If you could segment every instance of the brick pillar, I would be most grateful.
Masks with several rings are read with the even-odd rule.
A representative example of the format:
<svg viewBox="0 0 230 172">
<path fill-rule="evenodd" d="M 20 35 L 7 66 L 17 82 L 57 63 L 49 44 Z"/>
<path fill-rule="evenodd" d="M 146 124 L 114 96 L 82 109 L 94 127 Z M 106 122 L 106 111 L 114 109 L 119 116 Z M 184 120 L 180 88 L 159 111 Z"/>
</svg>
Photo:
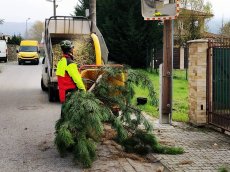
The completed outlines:
<svg viewBox="0 0 230 172">
<path fill-rule="evenodd" d="M 206 124 L 207 120 L 206 119 L 206 76 L 207 60 L 207 56 L 208 40 L 198 39 L 200 40 L 193 40 L 188 42 L 189 46 L 189 63 L 188 67 L 189 89 L 189 121 L 193 124 L 198 126 Z"/>
</svg>

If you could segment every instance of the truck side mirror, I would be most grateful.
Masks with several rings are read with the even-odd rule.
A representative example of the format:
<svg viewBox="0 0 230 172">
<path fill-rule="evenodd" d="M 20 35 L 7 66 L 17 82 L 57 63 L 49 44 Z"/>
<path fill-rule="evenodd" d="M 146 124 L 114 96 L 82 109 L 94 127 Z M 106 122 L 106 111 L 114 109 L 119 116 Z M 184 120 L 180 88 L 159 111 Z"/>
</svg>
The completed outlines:
<svg viewBox="0 0 230 172">
<path fill-rule="evenodd" d="M 38 50 L 38 53 L 40 53 L 40 50 Z"/>
<path fill-rule="evenodd" d="M 19 53 L 19 50 L 16 50 L 16 53 Z"/>
</svg>

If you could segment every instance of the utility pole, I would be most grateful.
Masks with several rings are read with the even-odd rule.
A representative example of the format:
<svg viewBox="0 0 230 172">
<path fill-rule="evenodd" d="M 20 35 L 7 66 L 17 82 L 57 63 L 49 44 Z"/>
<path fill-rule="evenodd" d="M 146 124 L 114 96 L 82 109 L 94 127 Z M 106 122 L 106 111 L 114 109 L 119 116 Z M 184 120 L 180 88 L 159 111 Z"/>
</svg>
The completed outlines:
<svg viewBox="0 0 230 172">
<path fill-rule="evenodd" d="M 56 11 L 57 5 L 56 4 L 56 0 L 47 0 L 45 1 L 53 2 L 53 16 L 56 16 Z"/>
<path fill-rule="evenodd" d="M 172 65 L 173 59 L 173 20 L 175 20 L 179 14 L 180 4 L 179 0 L 168 0 L 168 4 L 166 1 L 162 0 L 158 1 L 154 0 L 141 0 L 141 5 L 142 15 L 144 18 L 144 20 L 160 20 L 164 21 L 163 40 L 163 64 L 161 73 L 162 75 L 160 79 L 161 84 L 160 89 L 160 108 L 159 106 L 160 112 L 160 123 L 165 124 L 171 124 L 172 114 L 172 73 L 173 63 Z M 163 4 L 161 3 L 164 2 Z"/>
<path fill-rule="evenodd" d="M 172 22 L 174 21 L 170 20 L 166 20 L 164 21 L 163 38 L 163 60 L 162 79 L 162 93 L 161 97 L 162 101 L 161 113 L 162 111 L 161 118 L 161 123 L 166 124 L 167 124 L 171 123 L 172 109 L 172 72 L 173 64 L 172 66 L 173 52 L 173 45 Z"/>
<path fill-rule="evenodd" d="M 53 0 L 53 6 L 54 12 L 54 16 L 56 16 L 56 0 Z"/>
</svg>

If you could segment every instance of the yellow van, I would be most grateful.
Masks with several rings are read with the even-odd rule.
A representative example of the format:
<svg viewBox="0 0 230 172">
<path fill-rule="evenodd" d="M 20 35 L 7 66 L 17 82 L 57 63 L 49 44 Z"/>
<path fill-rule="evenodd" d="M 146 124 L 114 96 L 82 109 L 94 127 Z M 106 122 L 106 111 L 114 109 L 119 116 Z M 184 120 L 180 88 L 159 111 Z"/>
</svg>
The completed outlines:
<svg viewBox="0 0 230 172">
<path fill-rule="evenodd" d="M 18 64 L 20 65 L 28 62 L 33 63 L 38 65 L 39 63 L 39 55 L 40 51 L 39 50 L 39 46 L 38 41 L 34 40 L 22 40 L 20 44 L 19 50 L 17 50 L 17 54 Z"/>
</svg>

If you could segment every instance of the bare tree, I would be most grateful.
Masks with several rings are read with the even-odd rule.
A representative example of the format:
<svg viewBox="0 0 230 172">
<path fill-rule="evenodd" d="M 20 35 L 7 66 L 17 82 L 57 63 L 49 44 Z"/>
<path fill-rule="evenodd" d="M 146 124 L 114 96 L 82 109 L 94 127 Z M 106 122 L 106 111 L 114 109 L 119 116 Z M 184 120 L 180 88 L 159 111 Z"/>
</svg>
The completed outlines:
<svg viewBox="0 0 230 172">
<path fill-rule="evenodd" d="M 0 24 L 3 24 L 4 23 L 4 19 L 0 19 Z"/>
<path fill-rule="evenodd" d="M 41 41 L 42 37 L 42 33 L 44 30 L 44 23 L 40 21 L 36 21 L 32 27 L 30 28 L 29 33 L 29 37 L 30 39 L 34 39 L 40 41 Z"/>
<path fill-rule="evenodd" d="M 230 21 L 226 22 L 228 23 L 223 24 L 223 25 L 220 29 L 220 34 L 224 35 L 228 37 L 230 37 Z"/>
</svg>

